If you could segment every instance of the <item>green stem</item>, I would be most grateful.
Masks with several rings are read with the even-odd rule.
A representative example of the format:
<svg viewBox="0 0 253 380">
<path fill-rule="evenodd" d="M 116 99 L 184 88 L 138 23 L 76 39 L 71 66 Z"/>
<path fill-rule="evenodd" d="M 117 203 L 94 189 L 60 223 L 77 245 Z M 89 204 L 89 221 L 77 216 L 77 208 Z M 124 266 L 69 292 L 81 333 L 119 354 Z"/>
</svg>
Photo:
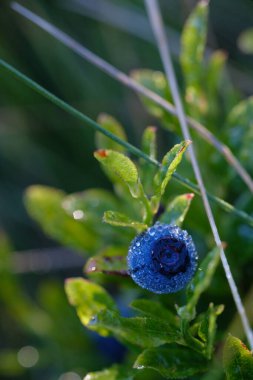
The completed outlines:
<svg viewBox="0 0 253 380">
<path fill-rule="evenodd" d="M 85 123 L 94 129 L 102 133 L 124 147 L 130 152 L 135 155 L 158 167 L 161 165 L 158 161 L 150 157 L 140 150 L 131 144 L 122 140 L 111 132 L 106 130 L 90 118 L 82 113 L 59 98 L 22 73 L 6 62 L 2 59 L 0 59 L 0 67 L 6 70 L 10 73 L 17 79 L 59 107 L 79 120 Z M 218 205 L 224 210 L 236 215 L 253 227 L 253 218 L 249 215 L 221 199 L 213 195 L 208 193 L 208 198 Z M 199 195 L 200 193 L 198 186 L 190 181 L 189 179 L 183 177 L 174 172 L 173 177 L 181 184 L 189 189 Z"/>
<path fill-rule="evenodd" d="M 140 197 L 139 198 L 143 205 L 145 209 L 145 215 L 143 221 L 143 222 L 149 226 L 152 224 L 153 217 L 153 213 L 152 211 L 150 202 L 145 193 L 142 185 L 140 181 L 139 187 L 140 195 Z"/>
<path fill-rule="evenodd" d="M 199 340 L 193 337 L 190 332 L 190 324 L 188 320 L 182 318 L 180 322 L 180 326 L 183 338 L 187 346 L 193 350 L 204 355 L 205 348 L 205 344 L 203 343 Z"/>
</svg>

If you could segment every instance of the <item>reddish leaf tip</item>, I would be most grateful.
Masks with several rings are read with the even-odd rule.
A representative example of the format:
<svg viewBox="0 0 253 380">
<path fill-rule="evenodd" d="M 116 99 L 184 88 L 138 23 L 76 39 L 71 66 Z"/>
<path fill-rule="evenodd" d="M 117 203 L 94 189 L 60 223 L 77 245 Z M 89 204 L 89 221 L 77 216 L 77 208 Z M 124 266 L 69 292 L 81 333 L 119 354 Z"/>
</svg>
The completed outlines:
<svg viewBox="0 0 253 380">
<path fill-rule="evenodd" d="M 155 126 L 151 126 L 147 127 L 148 129 L 154 132 L 158 131 L 157 130 L 157 127 Z"/>
<path fill-rule="evenodd" d="M 108 156 L 108 154 L 106 150 L 105 149 L 101 149 L 97 151 L 96 152 L 96 153 L 99 157 L 104 158 Z"/>
<path fill-rule="evenodd" d="M 193 193 L 189 193 L 185 195 L 186 199 L 190 200 L 194 198 L 195 194 Z"/>
</svg>

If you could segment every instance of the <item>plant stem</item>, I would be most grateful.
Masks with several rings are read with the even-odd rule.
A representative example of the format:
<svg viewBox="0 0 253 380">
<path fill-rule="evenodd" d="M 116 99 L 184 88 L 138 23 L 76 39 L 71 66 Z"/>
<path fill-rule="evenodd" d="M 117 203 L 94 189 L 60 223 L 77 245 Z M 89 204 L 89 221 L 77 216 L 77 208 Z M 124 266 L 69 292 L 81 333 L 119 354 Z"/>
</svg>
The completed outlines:
<svg viewBox="0 0 253 380">
<path fill-rule="evenodd" d="M 139 186 L 140 196 L 139 198 L 145 209 L 145 214 L 143 220 L 143 222 L 149 226 L 152 224 L 153 217 L 153 213 L 152 211 L 150 202 L 146 194 L 145 193 L 142 185 L 140 181 Z"/>
</svg>

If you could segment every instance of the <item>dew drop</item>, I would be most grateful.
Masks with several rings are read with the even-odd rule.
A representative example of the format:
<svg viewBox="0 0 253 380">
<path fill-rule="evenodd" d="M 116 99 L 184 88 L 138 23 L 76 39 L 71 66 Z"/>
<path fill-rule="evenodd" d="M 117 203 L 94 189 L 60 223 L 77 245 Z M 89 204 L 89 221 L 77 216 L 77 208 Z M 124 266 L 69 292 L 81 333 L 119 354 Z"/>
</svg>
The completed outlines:
<svg viewBox="0 0 253 380">
<path fill-rule="evenodd" d="M 93 318 L 92 316 L 89 322 L 89 325 L 95 325 L 97 322 L 97 316 L 93 316 Z"/>
<path fill-rule="evenodd" d="M 94 260 L 90 260 L 90 263 L 89 261 L 86 267 L 86 272 L 95 272 L 97 269 L 96 265 L 96 261 Z"/>
<path fill-rule="evenodd" d="M 80 220 L 84 218 L 84 212 L 81 210 L 75 210 L 73 213 L 73 218 L 76 220 Z"/>
</svg>

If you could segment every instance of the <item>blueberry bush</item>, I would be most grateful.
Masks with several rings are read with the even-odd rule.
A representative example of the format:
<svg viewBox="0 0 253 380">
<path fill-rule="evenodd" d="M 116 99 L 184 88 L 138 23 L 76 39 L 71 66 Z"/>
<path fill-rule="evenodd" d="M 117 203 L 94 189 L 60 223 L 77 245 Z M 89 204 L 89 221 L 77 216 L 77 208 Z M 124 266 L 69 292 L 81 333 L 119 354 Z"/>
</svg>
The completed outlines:
<svg viewBox="0 0 253 380">
<path fill-rule="evenodd" d="M 115 117 L 105 113 L 101 114 L 93 124 L 96 128 L 94 160 L 111 184 L 107 187 L 92 187 L 80 192 L 67 193 L 61 189 L 44 185 L 30 185 L 24 193 L 24 204 L 29 215 L 38 224 L 45 234 L 62 246 L 72 249 L 85 259 L 83 276 L 65 278 L 65 285 L 51 279 L 42 284 L 36 299 L 27 295 L 19 279 L 12 272 L 10 243 L 4 233 L 0 240 L 1 263 L 0 298 L 6 313 L 21 326 L 20 334 L 27 334 L 38 344 L 42 357 L 45 351 L 50 352 L 37 365 L 46 375 L 49 364 L 48 358 L 61 358 L 64 370 L 69 371 L 69 380 L 76 379 L 70 374 L 73 369 L 87 380 L 176 379 L 253 379 L 253 358 L 234 305 L 220 261 L 220 249 L 215 246 L 201 200 L 198 189 L 192 185 L 193 174 L 187 151 L 189 145 L 194 144 L 207 189 L 220 198 L 212 198 L 212 205 L 228 259 L 240 291 L 246 297 L 243 301 L 250 322 L 252 322 L 252 237 L 252 220 L 253 204 L 250 190 L 235 171 L 234 165 L 224 160 L 224 149 L 235 154 L 249 177 L 253 175 L 252 164 L 252 149 L 253 143 L 252 124 L 253 104 L 251 97 L 244 99 L 231 83 L 226 68 L 227 55 L 222 51 L 206 52 L 209 3 L 201 0 L 195 7 L 187 19 L 182 32 L 180 59 L 175 65 L 182 78 L 181 89 L 184 106 L 191 125 L 206 126 L 209 144 L 203 140 L 196 127 L 193 131 L 193 141 L 182 141 L 178 117 L 157 103 L 141 95 L 140 102 L 152 120 L 152 125 L 145 126 L 140 137 L 140 151 L 129 150 L 127 131 Z M 172 95 L 165 76 L 162 72 L 145 68 L 132 70 L 130 74 L 133 79 L 172 104 Z M 0 350 L 0 373 L 21 376 L 26 370 L 17 363 L 14 351 Z M 70 110 L 37 85 L 29 85 L 35 90 L 66 111 Z M 1 61 L 1 70 L 8 70 L 29 86 L 27 79 Z M 217 149 L 217 141 L 222 143 L 227 148 Z M 169 143 L 164 144 L 165 136 L 169 136 Z"/>
</svg>

